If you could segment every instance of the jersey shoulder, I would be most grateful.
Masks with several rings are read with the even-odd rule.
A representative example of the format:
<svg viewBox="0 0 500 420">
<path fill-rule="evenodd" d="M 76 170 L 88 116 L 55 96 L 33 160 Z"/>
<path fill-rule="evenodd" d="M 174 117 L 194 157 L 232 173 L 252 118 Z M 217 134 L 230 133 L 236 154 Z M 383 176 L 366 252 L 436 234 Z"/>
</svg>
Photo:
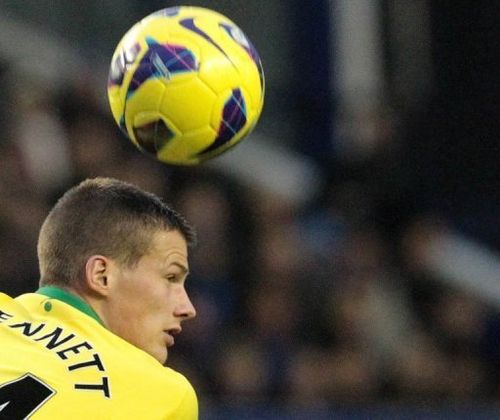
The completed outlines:
<svg viewBox="0 0 500 420">
<path fill-rule="evenodd" d="M 137 378 L 138 382 L 131 386 L 130 382 L 126 383 L 126 387 L 134 392 L 138 395 L 143 394 L 142 398 L 150 400 L 150 408 L 157 405 L 167 411 L 165 418 L 183 420 L 198 419 L 198 401 L 196 393 L 191 383 L 183 374 L 168 367 L 163 366 L 151 356 L 139 350 L 130 360 L 128 376 L 132 378 Z M 156 393 L 151 393 L 151 389 L 155 389 Z"/>
<path fill-rule="evenodd" d="M 180 420 L 189 420 L 198 418 L 198 401 L 196 393 L 192 385 L 186 377 L 180 373 L 172 369 L 163 366 L 163 374 L 167 382 L 168 388 L 165 388 L 165 392 L 169 392 L 168 390 L 176 389 L 178 396 L 177 400 L 178 402 L 177 408 L 172 404 L 172 412 L 170 415 L 174 418 Z"/>
<path fill-rule="evenodd" d="M 0 310 L 6 311 L 10 310 L 17 313 L 21 313 L 21 314 L 26 316 L 30 313 L 29 312 L 23 305 L 14 298 L 2 292 L 0 292 Z"/>
</svg>

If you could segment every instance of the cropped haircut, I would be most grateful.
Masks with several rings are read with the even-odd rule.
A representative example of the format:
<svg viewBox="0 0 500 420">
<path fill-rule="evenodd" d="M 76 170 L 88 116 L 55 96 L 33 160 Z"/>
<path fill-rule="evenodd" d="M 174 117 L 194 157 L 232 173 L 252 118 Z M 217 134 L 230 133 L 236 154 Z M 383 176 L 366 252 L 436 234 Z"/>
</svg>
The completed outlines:
<svg viewBox="0 0 500 420">
<path fill-rule="evenodd" d="M 46 218 L 41 228 L 37 246 L 40 274 L 40 285 L 55 285 L 68 286 L 84 278 L 86 261 L 93 255 L 102 255 L 112 259 L 126 267 L 132 267 L 145 255 L 149 252 L 153 235 L 159 231 L 179 231 L 190 248 L 196 240 L 194 230 L 182 216 L 163 202 L 159 197 L 130 184 L 111 178 L 95 178 L 86 180 L 70 189 L 59 199 Z"/>
</svg>

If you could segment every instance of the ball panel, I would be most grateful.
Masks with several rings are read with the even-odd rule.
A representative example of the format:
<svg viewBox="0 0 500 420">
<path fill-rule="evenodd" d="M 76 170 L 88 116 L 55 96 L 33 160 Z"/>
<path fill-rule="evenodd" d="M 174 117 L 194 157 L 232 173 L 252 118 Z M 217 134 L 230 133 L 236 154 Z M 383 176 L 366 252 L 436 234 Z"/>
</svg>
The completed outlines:
<svg viewBox="0 0 500 420">
<path fill-rule="evenodd" d="M 235 88 L 239 86 L 241 81 L 239 73 L 230 62 L 223 57 L 210 57 L 209 59 L 204 61 L 200 68 L 199 77 L 201 79 L 215 92 L 219 94 L 230 88 Z"/>
<path fill-rule="evenodd" d="M 216 96 L 213 92 L 203 81 L 196 77 L 182 82 L 173 83 L 169 84 L 160 104 L 158 104 L 158 109 L 161 114 L 167 117 L 183 132 L 204 127 L 210 119 L 211 112 Z"/>
<path fill-rule="evenodd" d="M 197 130 L 193 130 L 185 133 L 166 145 L 163 149 L 159 150 L 157 157 L 161 161 L 172 164 L 181 165 L 195 165 L 201 162 L 198 152 L 207 146 L 207 141 L 211 141 L 216 137 L 216 132 L 211 127 L 207 126 Z"/>
<path fill-rule="evenodd" d="M 137 117 L 142 115 L 143 120 L 139 123 L 142 125 L 152 121 L 144 121 L 144 115 L 152 115 L 151 119 L 156 119 L 159 114 L 158 110 L 160 109 L 162 103 L 165 87 L 161 80 L 157 79 L 150 79 L 145 81 L 137 91 L 126 100 L 123 113 L 125 126 L 128 134 L 132 140 L 136 140 L 133 134 L 133 127 L 135 126 Z"/>
<path fill-rule="evenodd" d="M 115 85 L 108 87 L 108 101 L 110 105 L 111 112 L 114 119 L 117 124 L 120 125 L 121 117 L 123 116 L 124 102 L 121 97 L 121 92 L 120 87 Z"/>
<path fill-rule="evenodd" d="M 159 43 L 151 36 L 147 36 L 146 40 L 148 47 L 146 52 L 141 58 L 133 73 L 132 78 L 128 86 L 127 99 L 147 80 L 151 78 L 161 79 L 168 81 L 175 77 L 182 74 L 196 72 L 198 69 L 198 63 L 196 58 L 192 52 L 183 46 L 165 43 Z"/>
<path fill-rule="evenodd" d="M 172 125 L 168 125 L 161 119 L 155 119 L 148 123 L 142 124 L 138 124 L 133 128 L 134 136 L 139 147 L 143 151 L 156 157 L 158 151 L 162 149 L 179 134 L 176 130 L 175 132 Z"/>
</svg>

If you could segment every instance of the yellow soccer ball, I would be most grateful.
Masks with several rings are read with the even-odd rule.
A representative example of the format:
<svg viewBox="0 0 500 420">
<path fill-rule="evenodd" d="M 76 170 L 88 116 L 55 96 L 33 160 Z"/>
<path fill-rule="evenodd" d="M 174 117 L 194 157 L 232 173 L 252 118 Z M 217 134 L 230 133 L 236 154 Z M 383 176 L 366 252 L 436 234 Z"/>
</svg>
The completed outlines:
<svg viewBox="0 0 500 420">
<path fill-rule="evenodd" d="M 219 13 L 205 8 L 180 6 L 164 9 L 151 14 L 134 25 L 122 38 L 113 55 L 108 78 L 108 97 L 113 117 L 126 136 L 142 151 L 165 163 L 180 165 L 194 165 L 216 156 L 237 144 L 253 130 L 261 114 L 264 97 L 264 74 L 258 53 L 247 37 L 231 20 Z"/>
</svg>

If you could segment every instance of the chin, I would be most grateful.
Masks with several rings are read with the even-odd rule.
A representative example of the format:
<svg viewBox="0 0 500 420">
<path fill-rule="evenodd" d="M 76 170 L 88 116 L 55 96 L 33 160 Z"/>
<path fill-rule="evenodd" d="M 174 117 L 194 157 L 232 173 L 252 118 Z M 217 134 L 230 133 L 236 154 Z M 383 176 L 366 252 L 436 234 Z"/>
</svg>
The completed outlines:
<svg viewBox="0 0 500 420">
<path fill-rule="evenodd" d="M 168 352 L 166 349 L 162 349 L 161 351 L 156 352 L 153 354 L 152 354 L 155 359 L 159 361 L 162 365 L 166 365 L 168 357 Z"/>
</svg>

